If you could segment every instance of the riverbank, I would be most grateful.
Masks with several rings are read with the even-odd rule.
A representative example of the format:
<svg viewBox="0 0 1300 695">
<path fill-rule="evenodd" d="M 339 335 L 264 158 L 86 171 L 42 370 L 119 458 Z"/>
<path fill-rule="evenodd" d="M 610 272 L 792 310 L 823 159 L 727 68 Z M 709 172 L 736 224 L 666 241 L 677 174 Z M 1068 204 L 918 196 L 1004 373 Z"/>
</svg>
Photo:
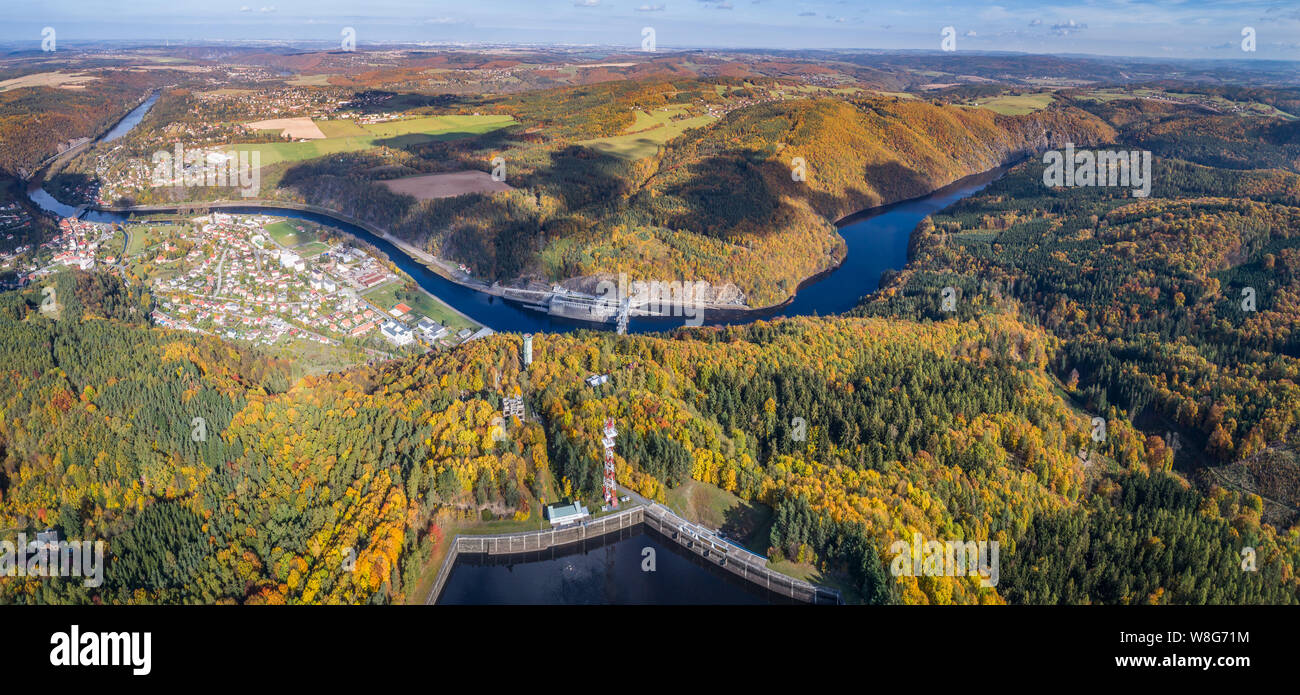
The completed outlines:
<svg viewBox="0 0 1300 695">
<path fill-rule="evenodd" d="M 435 256 L 379 226 L 332 209 L 309 204 L 258 199 L 127 206 L 70 206 L 57 200 L 43 189 L 39 178 L 28 187 L 28 197 L 41 208 L 56 215 L 71 216 L 85 211 L 85 219 L 98 222 L 119 222 L 132 213 L 200 213 L 217 210 L 306 218 L 337 228 L 376 248 L 387 260 L 411 278 L 429 300 L 439 303 L 466 322 L 506 332 L 564 332 L 585 328 L 610 328 L 619 310 L 589 293 L 490 284 L 458 269 L 457 264 Z M 780 303 L 759 307 L 704 303 L 666 307 L 674 316 L 664 316 L 661 305 L 628 306 L 627 331 L 632 333 L 668 331 L 684 325 L 735 325 L 786 316 L 839 314 L 851 309 L 877 288 L 883 271 L 902 269 L 910 259 L 909 242 L 913 231 L 923 218 L 982 188 L 1025 157 L 1022 151 L 997 168 L 956 180 L 921 197 L 898 201 L 856 212 L 835 222 L 845 252 L 829 267 L 802 280 L 791 295 Z M 131 121 L 130 115 L 148 110 L 140 106 L 118 125 Z"/>
<path fill-rule="evenodd" d="M 964 177 L 924 195 L 862 210 L 834 222 L 846 252 L 831 266 L 802 280 L 792 295 L 780 303 L 756 308 L 714 304 L 698 304 L 674 309 L 675 313 L 700 317 L 699 322 L 715 325 L 735 325 L 784 316 L 839 313 L 852 308 L 860 299 L 876 289 L 881 272 L 888 269 L 899 270 L 907 263 L 906 247 L 913 229 L 921 219 L 961 198 L 983 188 L 1023 160 L 1018 159 L 993 169 Z M 460 271 L 452 262 L 439 258 L 390 233 L 387 229 L 333 210 L 309 204 L 257 199 L 238 201 L 218 201 L 177 205 L 91 206 L 90 210 L 119 214 L 249 208 L 307 212 L 327 218 L 358 229 L 383 240 L 416 264 L 450 284 L 485 296 L 498 298 L 519 306 L 523 311 L 594 327 L 611 325 L 615 321 L 614 309 L 599 317 L 583 316 L 582 312 L 552 313 L 547 308 L 555 298 L 594 304 L 595 297 L 490 284 Z M 682 316 L 666 316 L 633 309 L 628 314 L 638 325 L 633 332 L 661 331 L 696 323 L 684 321 Z M 497 330 L 512 330 L 509 326 L 494 325 L 486 320 L 475 319 L 417 281 L 423 291 L 468 319 Z M 905 220 L 901 226 L 879 230 L 868 229 L 874 221 L 896 213 Z M 545 328 L 521 327 L 517 330 L 554 330 L 554 324 L 544 323 Z M 848 275 L 842 283 L 827 282 L 836 275 Z M 894 236 L 901 244 L 886 244 Z M 879 268 L 881 259 L 889 261 Z M 845 292 L 843 285 L 853 285 Z"/>
<path fill-rule="evenodd" d="M 157 100 L 161 93 L 158 89 L 146 94 L 124 115 L 109 125 L 100 132 L 87 140 L 64 151 L 50 156 L 38 164 L 32 174 L 24 176 L 20 176 L 20 180 L 27 183 L 33 180 L 42 182 L 56 165 L 61 166 L 74 156 L 83 152 L 92 146 L 104 142 L 110 142 L 134 127 L 134 123 L 121 133 L 117 135 L 112 135 L 116 130 L 139 112 L 141 116 L 136 120 L 137 124 Z"/>
</svg>

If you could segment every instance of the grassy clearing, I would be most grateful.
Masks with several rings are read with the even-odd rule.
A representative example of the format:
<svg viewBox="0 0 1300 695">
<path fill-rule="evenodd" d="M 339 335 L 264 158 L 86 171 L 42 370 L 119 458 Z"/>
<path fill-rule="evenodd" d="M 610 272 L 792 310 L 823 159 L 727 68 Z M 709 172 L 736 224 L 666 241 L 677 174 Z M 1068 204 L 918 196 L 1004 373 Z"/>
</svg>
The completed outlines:
<svg viewBox="0 0 1300 695">
<path fill-rule="evenodd" d="M 314 75 L 298 75 L 286 81 L 286 84 L 292 86 L 328 86 L 328 81 L 331 76 L 328 74 L 316 74 Z"/>
<path fill-rule="evenodd" d="M 301 223 L 296 224 L 288 220 L 281 220 L 266 226 L 265 230 L 275 241 L 283 246 L 291 248 L 316 241 L 316 236 L 314 232 L 308 229 Z"/>
<path fill-rule="evenodd" d="M 466 319 L 448 307 L 439 300 L 421 291 L 407 292 L 404 297 L 399 299 L 398 292 L 404 287 L 402 282 L 388 282 L 361 295 L 385 311 L 390 309 L 399 302 L 403 302 L 412 308 L 414 313 L 426 316 L 447 326 L 454 332 L 464 328 L 478 329 L 478 325 Z"/>
<path fill-rule="evenodd" d="M 310 258 L 321 254 L 329 250 L 329 246 L 321 242 L 313 241 L 296 247 L 295 250 L 299 255 L 305 258 Z"/>
<path fill-rule="evenodd" d="M 342 137 L 365 136 L 368 134 L 361 126 L 350 120 L 341 119 L 339 120 L 315 120 L 313 121 L 321 131 L 325 134 L 327 138 Z"/>
<path fill-rule="evenodd" d="M 322 344 L 313 340 L 299 339 L 292 339 L 269 346 L 258 346 L 262 352 L 273 358 L 285 359 L 290 363 L 293 377 L 322 374 L 352 367 L 368 359 L 370 355 L 361 349 L 344 345 L 335 346 Z"/>
<path fill-rule="evenodd" d="M 988 109 L 1003 115 L 1024 115 L 1047 108 L 1053 102 L 1053 95 L 1046 93 L 1038 93 L 1036 94 L 1006 95 L 979 102 L 978 107 Z"/>
<path fill-rule="evenodd" d="M 647 129 L 622 135 L 583 141 L 578 143 L 604 154 L 628 160 L 635 160 L 653 156 L 658 152 L 658 148 L 691 128 L 704 126 L 717 119 L 712 116 L 702 116 L 674 121 L 670 120 L 672 113 L 657 110 L 648 115 L 638 111 L 637 120 L 631 128 L 636 128 L 643 124 L 656 123 Z"/>
<path fill-rule="evenodd" d="M 731 493 L 709 484 L 692 480 L 676 488 L 669 490 L 666 495 L 667 505 L 677 513 L 688 520 L 721 530 L 730 538 L 737 541 L 752 551 L 765 555 L 770 542 L 773 513 L 772 509 L 760 503 L 744 500 Z"/>
<path fill-rule="evenodd" d="M 177 225 L 133 225 L 128 225 L 129 243 L 124 251 L 127 256 L 134 256 L 144 252 L 148 248 L 159 243 L 180 229 Z"/>
<path fill-rule="evenodd" d="M 334 154 L 364 150 L 382 146 L 399 148 L 427 142 L 456 139 L 490 132 L 515 124 L 513 117 L 497 115 L 472 116 L 430 116 L 370 125 L 358 125 L 366 134 L 331 137 L 330 130 L 322 129 L 327 138 L 300 142 L 288 142 L 235 144 L 230 147 L 237 151 L 259 152 L 261 167 L 283 162 L 304 161 Z M 324 122 L 335 132 L 342 132 L 342 121 Z"/>
<path fill-rule="evenodd" d="M 487 522 L 475 521 L 459 521 L 446 524 L 442 529 L 442 541 L 434 547 L 427 563 L 414 587 L 407 593 L 406 600 L 407 604 L 419 605 L 424 603 L 448 554 L 452 540 L 458 535 L 490 535 L 539 530 L 549 528 L 549 524 L 543 517 L 541 505 L 534 500 L 530 505 L 530 518 L 525 521 L 515 521 L 511 519 L 501 519 Z"/>
<path fill-rule="evenodd" d="M 682 114 L 686 111 L 687 107 L 683 105 L 676 105 L 653 110 L 648 113 L 643 110 L 634 111 L 634 124 L 627 129 L 625 134 L 631 134 L 671 124 L 673 118 Z"/>
<path fill-rule="evenodd" d="M 781 560 L 768 562 L 769 568 L 782 574 L 823 586 L 839 590 L 846 604 L 861 604 L 862 600 L 859 587 L 855 586 L 849 577 L 835 573 L 831 574 L 825 573 L 809 563 L 796 563 L 789 560 Z"/>
</svg>

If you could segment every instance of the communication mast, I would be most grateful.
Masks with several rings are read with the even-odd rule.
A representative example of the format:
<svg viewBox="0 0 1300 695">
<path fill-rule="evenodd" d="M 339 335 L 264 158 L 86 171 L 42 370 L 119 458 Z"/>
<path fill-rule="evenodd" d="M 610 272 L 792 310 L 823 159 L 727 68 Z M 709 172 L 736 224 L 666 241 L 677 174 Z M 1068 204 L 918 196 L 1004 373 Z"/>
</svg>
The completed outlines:
<svg viewBox="0 0 1300 695">
<path fill-rule="evenodd" d="M 614 454 L 615 438 L 618 434 L 612 419 L 607 419 L 605 423 L 603 443 L 605 452 L 604 499 L 610 507 L 616 509 L 618 505 L 617 486 L 616 488 Z"/>
</svg>

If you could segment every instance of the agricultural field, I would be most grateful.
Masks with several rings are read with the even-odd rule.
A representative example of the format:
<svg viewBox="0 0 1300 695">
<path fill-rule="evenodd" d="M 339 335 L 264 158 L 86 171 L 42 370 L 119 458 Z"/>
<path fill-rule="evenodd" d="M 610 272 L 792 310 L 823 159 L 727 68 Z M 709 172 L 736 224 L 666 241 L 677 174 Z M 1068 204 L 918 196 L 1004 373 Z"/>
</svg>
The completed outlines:
<svg viewBox="0 0 1300 695">
<path fill-rule="evenodd" d="M 0 81 L 0 92 L 28 87 L 51 87 L 63 89 L 79 89 L 84 88 L 84 83 L 99 79 L 95 76 L 79 73 L 69 73 L 61 71 L 34 73 L 11 79 Z"/>
<path fill-rule="evenodd" d="M 328 81 L 331 76 L 328 74 L 315 74 L 313 75 L 299 75 L 285 81 L 287 85 L 294 86 L 328 86 Z"/>
<path fill-rule="evenodd" d="M 825 93 L 830 93 L 839 96 L 855 96 L 864 92 L 863 88 L 851 86 L 847 87 L 829 87 L 803 84 L 801 85 L 790 85 L 781 87 L 779 91 L 785 96 L 799 96 L 804 97 L 812 95 L 817 95 Z"/>
<path fill-rule="evenodd" d="M 318 119 L 313 122 L 318 128 L 327 138 L 350 137 L 363 137 L 368 135 L 367 131 L 359 125 L 353 121 L 348 119 L 340 119 L 330 120 Z"/>
<path fill-rule="evenodd" d="M 1053 96 L 1048 93 L 1033 93 L 1035 94 L 1005 95 L 986 100 L 977 100 L 976 106 L 994 111 L 996 113 L 1004 115 L 1026 115 L 1046 108 L 1053 102 Z"/>
<path fill-rule="evenodd" d="M 1153 99 L 1197 104 L 1219 112 L 1231 112 L 1266 117 L 1273 117 L 1292 120 L 1298 117 L 1268 104 L 1249 101 L 1235 101 L 1219 96 L 1141 88 L 1128 90 L 1111 88 L 1095 90 L 1083 94 L 1081 98 L 1106 102 L 1124 99 Z"/>
<path fill-rule="evenodd" d="M 885 91 L 875 91 L 875 94 L 888 97 L 892 97 L 900 99 L 914 100 L 917 99 L 916 95 L 907 92 Z"/>
<path fill-rule="evenodd" d="M 231 144 L 231 149 L 241 152 L 259 152 L 261 167 L 283 162 L 303 161 L 338 153 L 359 151 L 382 146 L 398 148 L 428 142 L 447 140 L 490 132 L 515 124 L 513 117 L 498 115 L 452 115 L 421 117 L 375 124 L 351 124 L 364 131 L 363 135 L 330 136 L 330 132 L 341 132 L 352 129 L 342 125 L 343 121 L 327 121 L 328 126 L 322 129 L 325 138 L 304 142 Z"/>
<path fill-rule="evenodd" d="M 316 124 L 310 118 L 304 117 L 288 118 L 266 120 L 248 123 L 247 127 L 259 131 L 272 131 L 287 137 L 297 139 L 322 139 L 327 137 Z"/>
</svg>

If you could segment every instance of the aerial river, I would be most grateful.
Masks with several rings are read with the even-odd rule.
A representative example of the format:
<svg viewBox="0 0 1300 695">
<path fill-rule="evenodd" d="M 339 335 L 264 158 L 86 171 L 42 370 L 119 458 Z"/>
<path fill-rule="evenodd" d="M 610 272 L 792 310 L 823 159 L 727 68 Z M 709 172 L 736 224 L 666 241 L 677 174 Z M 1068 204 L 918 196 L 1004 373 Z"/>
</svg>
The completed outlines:
<svg viewBox="0 0 1300 695">
<path fill-rule="evenodd" d="M 721 321 L 704 314 L 705 324 L 739 324 L 761 319 L 788 316 L 837 314 L 853 308 L 863 296 L 876 290 L 883 271 L 902 268 L 906 263 L 911 232 L 922 219 L 982 189 L 1007 171 L 1004 166 L 951 183 L 923 197 L 866 210 L 844 219 L 839 231 L 847 243 L 847 256 L 841 265 L 800 288 L 793 301 L 766 311 L 744 312 Z M 583 328 L 612 328 L 611 324 L 599 324 L 556 317 L 530 310 L 513 302 L 456 283 L 436 273 L 387 240 L 353 224 L 328 215 L 264 205 L 255 206 L 211 205 L 227 212 L 271 215 L 304 219 L 341 229 L 376 247 L 427 291 L 472 319 L 495 330 L 510 332 L 566 332 Z M 28 190 L 29 197 L 41 208 L 62 216 L 76 215 L 77 207 L 61 203 L 43 189 L 39 175 Z M 157 99 L 156 93 L 129 113 L 100 140 L 101 144 L 118 138 L 137 125 Z M 631 318 L 628 332 L 650 332 L 668 330 L 683 324 L 683 318 Z M 82 219 L 108 223 L 129 221 L 127 214 L 89 210 Z"/>
<path fill-rule="evenodd" d="M 704 564 L 652 533 L 635 530 L 596 542 L 549 552 L 546 556 L 501 558 L 496 561 L 459 559 L 437 603 L 441 604 L 568 604 L 601 603 L 647 604 L 700 603 L 767 603 L 781 600 Z M 853 308 L 863 296 L 876 290 L 883 271 L 905 266 L 911 233 L 922 219 L 986 187 L 1006 171 L 1004 167 L 965 178 L 923 197 L 863 211 L 843 220 L 839 230 L 847 244 L 847 257 L 840 266 L 802 286 L 793 301 L 768 311 L 746 313 L 724 323 L 744 323 L 761 318 L 840 313 Z M 456 283 L 436 273 L 387 240 L 353 224 L 327 215 L 264 205 L 256 206 L 216 205 L 226 212 L 273 215 L 310 220 L 346 231 L 377 248 L 428 292 L 480 323 L 500 332 L 565 332 L 583 328 L 599 328 L 603 325 L 564 319 L 532 311 L 504 299 Z M 39 175 L 27 192 L 39 207 L 62 216 L 76 215 L 77 207 L 60 203 L 41 187 Z M 99 142 L 115 140 L 137 125 L 158 97 L 154 94 L 113 127 Z M 635 319 L 628 324 L 631 332 L 663 331 L 681 325 L 682 319 Z M 82 218 L 99 223 L 128 222 L 127 214 L 90 210 Z M 642 561 L 648 547 L 659 553 L 658 572 L 644 572 Z M 706 323 L 718 323 L 705 315 Z"/>
</svg>

